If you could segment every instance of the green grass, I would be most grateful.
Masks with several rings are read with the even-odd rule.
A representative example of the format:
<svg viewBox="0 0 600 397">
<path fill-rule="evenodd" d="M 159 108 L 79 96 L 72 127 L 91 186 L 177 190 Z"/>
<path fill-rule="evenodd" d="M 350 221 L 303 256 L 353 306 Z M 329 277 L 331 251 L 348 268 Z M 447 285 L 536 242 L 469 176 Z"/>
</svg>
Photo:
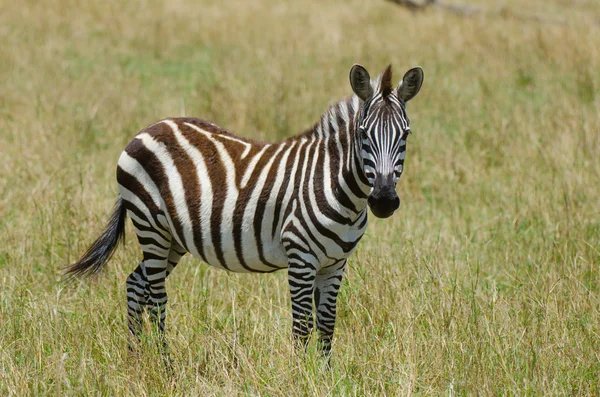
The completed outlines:
<svg viewBox="0 0 600 397">
<path fill-rule="evenodd" d="M 442 12 L 411 13 L 384 1 L 289 2 L 233 0 L 226 7 L 192 2 L 56 2 L 23 1 L 3 8 L 0 18 L 0 384 L 1 395 L 301 395 L 600 395 L 600 161 L 600 28 L 592 23 L 600 14 L 597 3 L 531 0 L 523 10 L 516 0 L 504 2 L 508 9 L 567 19 L 567 24 L 526 23 L 506 16 L 461 18 Z M 329 104 L 350 94 L 348 71 L 354 62 L 362 63 L 374 74 L 393 62 L 397 78 L 417 63 L 425 69 L 424 89 L 408 108 L 414 133 L 409 140 L 405 174 L 399 185 L 402 208 L 389 220 L 374 219 L 351 260 L 340 295 L 332 371 L 325 368 L 313 341 L 305 358 L 296 356 L 291 345 L 291 319 L 285 271 L 270 275 L 237 275 L 215 270 L 186 257 L 170 278 L 167 332 L 175 367 L 173 379 L 165 373 L 151 333 L 135 356 L 127 352 L 124 281 L 141 257 L 128 224 L 128 241 L 98 279 L 66 287 L 60 280 L 62 268 L 76 260 L 101 231 L 116 196 L 115 165 L 121 150 L 141 128 L 163 117 L 185 115 L 206 118 L 249 138 L 275 140 L 299 133 L 314 123 Z M 477 6 L 494 8 L 494 0 L 472 0 Z"/>
</svg>

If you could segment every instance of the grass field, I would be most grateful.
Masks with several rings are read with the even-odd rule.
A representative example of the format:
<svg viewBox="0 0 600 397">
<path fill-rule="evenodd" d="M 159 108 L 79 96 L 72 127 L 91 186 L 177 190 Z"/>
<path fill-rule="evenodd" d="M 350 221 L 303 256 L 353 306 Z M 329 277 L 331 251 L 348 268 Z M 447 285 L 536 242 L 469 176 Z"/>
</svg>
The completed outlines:
<svg viewBox="0 0 600 397">
<path fill-rule="evenodd" d="M 0 5 L 0 395 L 201 395 L 322 396 L 353 395 L 600 395 L 600 6 L 596 1 L 506 0 L 499 15 L 463 17 L 433 10 L 414 14 L 385 1 L 324 1 L 281 2 L 272 0 L 215 2 L 169 1 L 25 1 Z M 332 102 L 351 94 L 347 71 L 357 61 L 376 74 L 392 62 L 398 80 L 408 67 L 422 65 L 426 81 L 419 96 L 407 106 L 413 129 L 399 191 L 403 206 L 390 220 L 371 219 L 369 229 L 351 259 L 340 297 L 331 371 L 327 371 L 312 342 L 306 357 L 296 357 L 291 345 L 291 319 L 285 271 L 270 275 L 238 275 L 216 270 L 186 257 L 169 279 L 167 334 L 175 364 L 175 377 L 167 377 L 151 337 L 136 356 L 128 354 L 124 280 L 141 258 L 129 223 L 128 239 L 98 279 L 65 287 L 60 280 L 62 268 L 76 260 L 103 228 L 117 194 L 115 167 L 120 152 L 140 129 L 162 117 L 186 115 L 209 119 L 244 136 L 267 140 L 281 139 L 309 128 Z M 512 10 L 566 23 L 530 22 L 511 17 Z M 462 0 L 475 6 L 495 8 L 495 0 Z"/>
</svg>

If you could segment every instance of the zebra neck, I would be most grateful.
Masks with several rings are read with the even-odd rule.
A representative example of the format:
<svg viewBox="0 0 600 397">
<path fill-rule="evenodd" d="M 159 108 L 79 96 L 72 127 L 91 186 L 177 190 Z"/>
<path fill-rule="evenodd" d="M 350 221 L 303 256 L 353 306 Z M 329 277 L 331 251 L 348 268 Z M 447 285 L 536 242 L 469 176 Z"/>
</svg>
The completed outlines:
<svg viewBox="0 0 600 397">
<path fill-rule="evenodd" d="M 356 131 L 356 115 L 359 109 L 358 97 L 354 96 L 338 103 L 329 109 L 306 137 L 314 143 L 311 150 L 315 153 L 312 157 L 315 165 L 314 174 L 315 181 L 323 181 L 322 187 L 325 194 L 339 204 L 338 212 L 347 212 L 356 216 L 366 209 L 367 199 L 371 189 L 364 174 L 360 150 L 355 139 Z"/>
</svg>

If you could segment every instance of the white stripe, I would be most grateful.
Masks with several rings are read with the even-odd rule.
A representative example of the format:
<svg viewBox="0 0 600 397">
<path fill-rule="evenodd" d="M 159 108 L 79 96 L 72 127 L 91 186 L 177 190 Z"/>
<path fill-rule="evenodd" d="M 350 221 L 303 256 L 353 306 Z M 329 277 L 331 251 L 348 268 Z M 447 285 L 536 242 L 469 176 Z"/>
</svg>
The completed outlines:
<svg viewBox="0 0 600 397">
<path fill-rule="evenodd" d="M 212 243 L 210 224 L 213 194 L 211 181 L 209 177 L 202 178 L 202 176 L 208 176 L 208 171 L 202 153 L 194 146 L 189 141 L 182 133 L 175 123 L 169 121 L 167 124 L 171 127 L 178 143 L 188 155 L 196 167 L 196 173 L 198 177 L 198 182 L 200 186 L 200 209 L 198 214 L 190 214 L 190 216 L 198 217 L 201 221 L 200 225 L 202 237 L 202 246 L 205 260 L 213 265 L 218 265 L 218 261 Z M 198 258 L 200 257 L 198 247 L 194 246 L 190 253 Z"/>
<path fill-rule="evenodd" d="M 219 134 L 218 137 L 221 138 L 241 144 L 245 146 L 245 149 L 241 156 L 241 159 L 244 159 L 249 153 L 252 147 L 253 146 L 249 143 L 244 141 L 238 138 L 223 134 Z M 207 133 L 209 132 L 204 131 Z"/>
<path fill-rule="evenodd" d="M 143 186 L 150 196 L 156 207 L 161 208 L 161 198 L 160 193 L 156 185 L 144 168 L 136 159 L 132 157 L 125 151 L 123 151 L 118 161 L 118 166 L 126 172 L 131 175 Z"/>
<path fill-rule="evenodd" d="M 239 192 L 236 187 L 236 173 L 235 166 L 223 143 L 218 140 L 211 134 L 195 125 L 186 122 L 185 124 L 203 134 L 214 143 L 220 158 L 225 168 L 226 174 L 226 192 L 220 226 L 221 236 L 221 245 L 226 265 L 231 268 L 238 262 L 234 247 L 232 231 L 233 229 L 233 224 L 232 220 L 235 207 Z"/>
<path fill-rule="evenodd" d="M 245 258 L 248 264 L 259 260 L 259 258 L 248 258 L 248 252 L 259 252 L 255 249 L 247 249 L 251 247 L 256 247 L 258 243 L 255 239 L 254 217 L 257 208 L 256 208 L 269 172 L 275 159 L 286 146 L 284 141 L 277 149 L 275 153 L 271 157 L 269 161 L 261 171 L 261 173 L 255 185 L 251 196 L 248 200 L 243 216 L 243 220 L 244 230 L 248 229 L 242 233 L 241 249 L 243 258 Z M 267 221 L 272 222 L 272 218 L 266 217 L 266 210 L 260 223 Z"/>
<path fill-rule="evenodd" d="M 304 138 L 299 140 L 299 144 L 298 148 L 295 153 L 294 163 L 290 175 L 291 177 L 287 184 L 285 194 L 283 200 L 283 204 L 281 207 L 282 214 L 279 218 L 278 224 L 278 230 L 285 230 L 285 225 L 292 219 L 286 220 L 284 218 L 284 212 L 289 202 L 293 192 L 297 191 L 296 187 L 296 174 L 299 163 L 301 151 L 303 150 L 304 144 L 308 141 Z M 294 200 L 293 206 L 291 214 L 294 214 L 298 200 Z M 280 229 L 279 225 L 282 225 Z"/>
<path fill-rule="evenodd" d="M 266 144 L 254 157 L 250 162 L 246 168 L 246 171 L 241 181 L 240 185 L 240 189 L 243 189 L 247 184 L 252 175 L 252 171 L 253 172 L 256 165 L 270 145 Z M 242 156 L 243 159 L 246 156 Z"/>
<path fill-rule="evenodd" d="M 160 232 L 166 231 L 174 235 L 171 230 L 165 230 L 161 227 L 157 225 L 154 218 L 145 203 L 143 203 L 139 197 L 128 189 L 123 186 L 119 184 L 119 191 L 122 199 L 130 203 L 146 216 L 146 220 L 150 223 L 153 228 Z M 132 219 L 136 219 L 137 221 L 141 221 L 133 212 L 128 210 L 128 214 Z M 163 234 L 164 238 L 168 237 Z"/>
<path fill-rule="evenodd" d="M 154 240 L 159 244 L 165 247 L 170 247 L 170 241 L 167 240 L 157 232 L 144 230 L 140 230 L 134 226 L 135 231 L 137 236 L 139 237 L 146 238 L 150 238 Z"/>
<path fill-rule="evenodd" d="M 185 199 L 185 192 L 181 177 L 168 151 L 163 144 L 159 143 L 148 133 L 138 135 L 145 147 L 154 153 L 161 164 L 167 177 L 168 186 L 173 198 L 174 209 L 182 225 L 184 235 L 180 236 L 180 243 L 185 247 L 194 247 L 193 242 L 193 238 L 191 224 L 191 220 L 188 211 L 187 203 Z M 175 227 L 170 231 L 175 237 Z"/>
<path fill-rule="evenodd" d="M 292 151 L 296 145 L 296 141 L 292 141 L 290 145 L 282 157 L 277 171 L 276 178 L 265 208 L 264 219 L 261 223 L 262 227 L 261 234 L 261 239 L 264 244 L 267 242 L 271 242 L 273 233 L 273 225 L 272 225 L 275 214 L 276 202 L 278 196 L 281 189 L 286 172 L 285 166 Z M 287 202 L 284 197 L 283 204 L 280 210 L 282 215 L 285 210 Z M 290 184 L 285 187 L 289 190 L 293 190 L 293 185 Z M 268 257 L 269 252 L 265 252 L 265 257 Z M 278 238 L 277 233 L 274 238 Z M 282 216 L 278 219 L 281 221 Z M 293 173 L 289 175 L 293 177 Z M 275 225 L 276 228 L 279 225 Z"/>
</svg>

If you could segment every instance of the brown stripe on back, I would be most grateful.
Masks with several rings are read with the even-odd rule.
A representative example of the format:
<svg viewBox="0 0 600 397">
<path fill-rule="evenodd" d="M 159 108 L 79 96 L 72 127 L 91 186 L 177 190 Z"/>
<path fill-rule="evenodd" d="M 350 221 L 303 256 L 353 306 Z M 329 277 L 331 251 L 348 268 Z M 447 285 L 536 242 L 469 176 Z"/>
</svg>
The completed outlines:
<svg viewBox="0 0 600 397">
<path fill-rule="evenodd" d="M 225 149 L 234 162 L 236 169 L 236 186 L 239 186 L 243 177 L 243 172 L 249 163 L 255 156 L 267 143 L 261 142 L 236 135 L 228 130 L 208 121 L 195 118 L 173 118 L 172 120 L 179 124 L 188 123 L 194 125 L 211 134 L 212 138 L 223 144 Z M 251 145 L 246 155 L 242 160 L 242 156 L 247 148 L 247 144 Z M 227 138 L 234 138 L 234 140 Z"/>
<path fill-rule="evenodd" d="M 171 157 L 180 176 L 181 177 L 185 200 L 190 218 L 193 235 L 193 242 L 201 258 L 205 261 L 204 249 L 202 243 L 202 232 L 200 224 L 200 185 L 194 162 L 186 151 L 178 142 L 173 131 L 169 125 L 162 123 L 167 128 L 164 132 L 154 135 L 156 141 L 164 144 L 166 149 Z M 180 129 L 182 125 L 177 125 Z M 184 247 L 189 250 L 190 247 Z M 174 208 L 172 212 L 176 212 Z"/>
<path fill-rule="evenodd" d="M 202 155 L 207 169 L 208 177 L 211 183 L 213 197 L 210 224 L 212 244 L 215 250 L 215 254 L 221 266 L 226 269 L 229 270 L 225 260 L 222 246 L 221 233 L 221 225 L 223 212 L 225 203 L 227 182 L 226 179 L 227 171 L 219 155 L 214 143 L 203 134 L 184 123 L 186 119 L 178 118 L 180 119 L 174 119 L 178 124 L 183 135 Z M 212 124 L 196 119 L 192 119 L 191 123 L 208 132 L 219 128 Z"/>
<path fill-rule="evenodd" d="M 201 129 L 214 135 L 224 135 L 229 136 L 248 143 L 255 144 L 262 142 L 255 141 L 245 138 L 236 135 L 228 130 L 209 121 L 201 119 L 190 117 L 177 117 L 169 119 L 181 126 L 186 123 L 194 125 Z"/>
<path fill-rule="evenodd" d="M 236 170 L 236 186 L 239 187 L 243 178 L 245 171 L 249 164 L 259 151 L 261 151 L 266 144 L 262 143 L 256 143 L 244 142 L 247 144 L 251 144 L 250 148 L 243 159 L 242 156 L 248 147 L 244 144 L 224 138 L 219 134 L 215 134 L 213 138 L 220 142 L 221 142 L 234 163 Z M 244 139 L 240 139 L 236 136 L 233 136 L 239 140 L 244 141 Z M 263 154 L 260 161 L 264 158 L 265 154 Z"/>
</svg>

